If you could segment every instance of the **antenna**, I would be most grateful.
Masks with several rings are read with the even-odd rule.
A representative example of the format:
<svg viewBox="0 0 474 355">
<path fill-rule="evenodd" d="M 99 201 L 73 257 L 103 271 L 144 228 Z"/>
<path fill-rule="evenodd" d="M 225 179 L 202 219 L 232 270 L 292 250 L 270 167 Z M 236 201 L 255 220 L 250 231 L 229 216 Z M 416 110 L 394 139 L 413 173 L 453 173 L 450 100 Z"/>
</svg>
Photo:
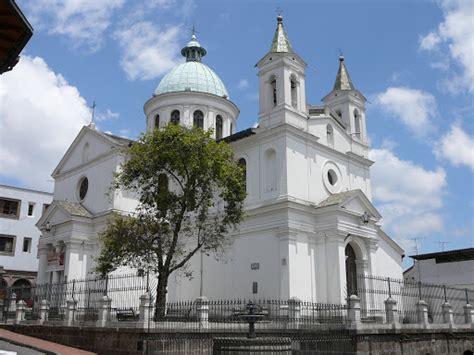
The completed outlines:
<svg viewBox="0 0 474 355">
<path fill-rule="evenodd" d="M 418 255 L 418 240 L 424 239 L 427 237 L 416 237 L 412 238 L 409 238 L 409 239 L 414 241 L 415 243 L 415 254 Z M 421 281 L 421 266 L 419 261 L 417 260 L 416 259 L 415 265 L 417 266 L 418 280 L 420 283 Z"/>
<path fill-rule="evenodd" d="M 278 16 L 282 16 L 283 12 L 282 8 L 278 6 L 275 10 L 275 11 L 277 15 Z"/>
</svg>

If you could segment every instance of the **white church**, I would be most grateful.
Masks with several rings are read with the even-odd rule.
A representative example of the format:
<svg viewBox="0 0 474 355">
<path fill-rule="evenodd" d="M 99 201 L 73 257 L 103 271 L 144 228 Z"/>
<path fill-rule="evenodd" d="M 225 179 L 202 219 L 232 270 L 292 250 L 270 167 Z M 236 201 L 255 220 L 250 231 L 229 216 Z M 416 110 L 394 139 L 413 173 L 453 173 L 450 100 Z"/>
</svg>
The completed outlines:
<svg viewBox="0 0 474 355">
<path fill-rule="evenodd" d="M 371 202 L 370 166 L 375 162 L 368 159 L 365 96 L 354 87 L 341 55 L 334 86 L 319 106 L 308 104 L 305 98 L 305 62 L 294 51 L 284 30 L 282 17 L 278 16 L 275 34 L 269 51 L 257 63 L 259 82 L 259 110 L 258 127 L 235 132 L 239 108 L 232 102 L 223 82 L 202 60 L 207 53 L 194 36 L 181 52 L 187 60 L 175 68 L 162 79 L 152 97 L 144 105 L 147 132 L 172 122 L 188 126 L 197 125 L 205 130 L 214 128 L 215 139 L 224 139 L 234 148 L 236 160 L 246 166 L 247 197 L 245 204 L 245 217 L 234 237 L 225 258 L 218 259 L 198 254 L 191 261 L 193 278 L 189 279 L 177 273 L 171 275 L 168 290 L 168 300 L 193 300 L 203 294 L 211 299 L 248 298 L 286 299 L 296 297 L 306 301 L 341 303 L 356 286 L 356 275 L 367 274 L 402 279 L 402 264 L 403 250 L 381 229 L 379 222 L 382 217 Z M 112 212 L 127 213 L 135 210 L 138 201 L 128 193 L 110 188 L 114 175 L 125 158 L 122 148 L 134 142 L 99 131 L 92 124 L 82 129 L 52 173 L 55 183 L 53 203 L 37 224 L 42 233 L 39 244 L 39 263 L 38 284 L 91 277 L 99 249 L 98 236 Z"/>
</svg>

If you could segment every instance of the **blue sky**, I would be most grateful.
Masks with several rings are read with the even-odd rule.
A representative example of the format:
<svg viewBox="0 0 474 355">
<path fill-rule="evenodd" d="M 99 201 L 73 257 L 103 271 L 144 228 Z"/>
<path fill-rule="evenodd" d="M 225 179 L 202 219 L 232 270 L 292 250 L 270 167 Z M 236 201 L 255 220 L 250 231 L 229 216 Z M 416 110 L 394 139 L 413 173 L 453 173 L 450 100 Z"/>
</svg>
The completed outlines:
<svg viewBox="0 0 474 355">
<path fill-rule="evenodd" d="M 49 190 L 54 188 L 49 175 L 80 128 L 90 120 L 89 106 L 96 100 L 97 123 L 100 129 L 133 138 L 146 128 L 142 105 L 150 97 L 163 75 L 182 60 L 180 49 L 189 40 L 192 26 L 196 25 L 198 40 L 209 52 L 203 61 L 218 73 L 241 112 L 237 128 L 242 130 L 258 121 L 258 81 L 255 63 L 268 51 L 276 24 L 276 7 L 283 9 L 284 25 L 294 49 L 307 63 L 306 94 L 309 103 L 316 104 L 331 90 L 337 72 L 339 49 L 343 52 L 350 75 L 356 87 L 368 97 L 367 116 L 372 159 L 376 160 L 371 172 L 375 204 L 384 215 L 383 228 L 405 248 L 408 255 L 415 253 L 412 238 L 419 237 L 419 252 L 440 250 L 439 241 L 447 242 L 445 249 L 472 247 L 474 237 L 474 123 L 473 119 L 474 69 L 474 2 L 468 0 L 420 1 L 252 1 L 155 0 L 145 2 L 126 0 L 76 1 L 70 0 L 17 0 L 35 30 L 34 35 L 24 51 L 21 61 L 13 71 L 0 76 L 0 182 Z"/>
</svg>

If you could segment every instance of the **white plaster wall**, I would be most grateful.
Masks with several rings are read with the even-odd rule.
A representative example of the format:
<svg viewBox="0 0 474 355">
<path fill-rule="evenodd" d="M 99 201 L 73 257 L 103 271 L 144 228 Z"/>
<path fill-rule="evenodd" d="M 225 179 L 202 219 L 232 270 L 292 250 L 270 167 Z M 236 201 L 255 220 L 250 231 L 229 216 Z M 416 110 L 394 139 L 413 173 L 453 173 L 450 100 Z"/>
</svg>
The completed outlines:
<svg viewBox="0 0 474 355">
<path fill-rule="evenodd" d="M 373 275 L 393 278 L 399 280 L 403 280 L 403 271 L 402 264 L 401 255 L 397 252 L 383 239 L 379 237 L 378 244 L 378 248 L 375 255 L 376 255 L 375 268 L 372 272 Z"/>
<path fill-rule="evenodd" d="M 35 225 L 43 213 L 43 204 L 50 204 L 52 201 L 52 194 L 43 192 L 18 188 L 2 185 L 0 185 L 0 197 L 4 197 L 14 199 L 21 200 L 20 213 L 19 219 L 15 219 L 0 217 L 0 234 L 12 235 L 16 237 L 15 250 L 14 256 L 0 255 L 0 265 L 8 270 L 36 272 L 38 268 L 37 249 L 40 236 L 40 232 Z M 25 237 L 32 238 L 31 248 L 29 252 L 23 252 L 23 241 Z M 28 216 L 28 206 L 30 202 L 35 203 L 33 216 Z"/>
<path fill-rule="evenodd" d="M 414 281 L 419 281 L 419 274 L 422 282 L 427 283 L 441 284 L 465 288 L 474 289 L 474 260 L 461 261 L 446 263 L 436 263 L 434 259 L 428 259 L 426 260 L 416 261 L 413 273 Z"/>
<path fill-rule="evenodd" d="M 112 185 L 113 175 L 117 168 L 119 163 L 119 158 L 118 154 L 113 154 L 105 157 L 102 160 L 81 166 L 70 173 L 58 176 L 56 179 L 54 194 L 54 199 L 61 201 L 80 202 L 78 194 L 79 183 L 82 177 L 87 177 L 89 181 L 89 185 L 87 194 L 81 204 L 89 211 L 93 214 L 101 213 L 110 210 L 113 205 L 114 191 L 109 189 Z"/>
</svg>

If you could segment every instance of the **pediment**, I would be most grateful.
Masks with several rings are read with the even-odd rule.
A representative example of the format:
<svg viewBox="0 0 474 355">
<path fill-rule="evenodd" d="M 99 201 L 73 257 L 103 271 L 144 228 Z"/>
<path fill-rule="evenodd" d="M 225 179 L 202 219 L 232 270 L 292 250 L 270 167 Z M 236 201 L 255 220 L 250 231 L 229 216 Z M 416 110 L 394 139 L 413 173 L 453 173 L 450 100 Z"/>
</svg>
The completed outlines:
<svg viewBox="0 0 474 355">
<path fill-rule="evenodd" d="M 317 208 L 327 208 L 331 207 L 354 213 L 355 214 L 362 215 L 366 212 L 373 218 L 379 221 L 382 217 L 382 216 L 371 202 L 360 189 L 356 189 L 342 192 L 334 194 L 330 196 L 325 200 L 318 204 Z"/>
<path fill-rule="evenodd" d="M 51 176 L 55 177 L 60 174 L 71 170 L 87 163 L 111 151 L 119 146 L 116 141 L 105 134 L 94 129 L 84 126 L 74 140 L 53 172 Z"/>
<path fill-rule="evenodd" d="M 46 223 L 49 222 L 51 226 L 57 225 L 71 220 L 74 218 L 92 218 L 93 216 L 88 210 L 79 203 L 75 203 L 66 201 L 53 201 L 46 211 L 41 217 L 36 224 L 37 227 L 42 230 L 46 227 Z"/>
</svg>

